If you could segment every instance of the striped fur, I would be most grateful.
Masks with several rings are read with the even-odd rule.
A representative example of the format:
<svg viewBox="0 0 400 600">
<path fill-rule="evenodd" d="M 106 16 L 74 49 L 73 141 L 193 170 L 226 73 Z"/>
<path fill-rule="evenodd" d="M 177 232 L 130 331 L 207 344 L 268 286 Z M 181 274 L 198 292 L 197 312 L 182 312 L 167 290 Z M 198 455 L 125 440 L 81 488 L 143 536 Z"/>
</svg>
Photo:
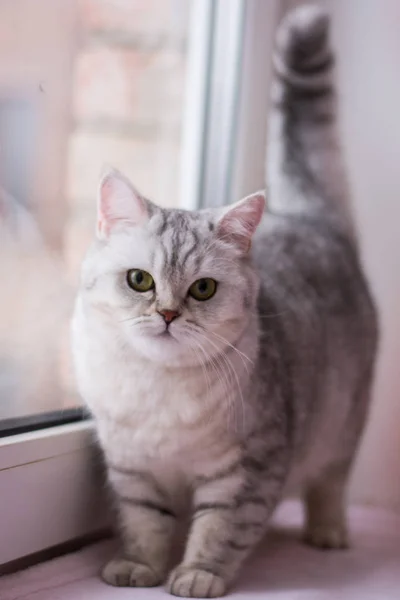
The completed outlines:
<svg viewBox="0 0 400 600">
<path fill-rule="evenodd" d="M 102 221 L 99 237 L 85 260 L 73 326 L 73 342 L 78 385 L 96 420 L 99 440 L 108 466 L 108 476 L 118 506 L 122 544 L 121 555 L 104 567 L 103 578 L 113 585 L 150 586 L 165 581 L 170 594 L 188 597 L 216 597 L 224 594 L 244 561 L 266 531 L 270 516 L 283 495 L 294 486 L 302 485 L 307 509 L 306 540 L 319 547 L 344 547 L 347 543 L 343 492 L 367 412 L 377 340 L 376 313 L 360 264 L 351 217 L 347 209 L 348 195 L 335 132 L 336 118 L 332 72 L 333 59 L 328 42 L 328 19 L 320 10 L 306 6 L 287 17 L 278 34 L 268 170 L 269 206 L 259 225 L 263 201 L 259 194 L 223 211 L 186 211 L 160 209 L 140 196 L 125 179 L 114 173 L 107 183 L 107 203 L 103 203 L 100 186 L 100 209 L 110 220 Z M 182 563 L 168 575 L 169 550 L 177 519 L 190 507 L 192 518 Z M 144 293 L 133 293 L 126 283 L 126 271 L 134 267 L 150 272 L 156 288 Z M 219 283 L 215 295 L 206 302 L 195 301 L 187 292 L 194 279 L 212 277 Z M 179 316 L 168 327 L 158 312 L 161 308 L 176 311 Z M 118 181 L 113 195 L 112 181 Z"/>
</svg>

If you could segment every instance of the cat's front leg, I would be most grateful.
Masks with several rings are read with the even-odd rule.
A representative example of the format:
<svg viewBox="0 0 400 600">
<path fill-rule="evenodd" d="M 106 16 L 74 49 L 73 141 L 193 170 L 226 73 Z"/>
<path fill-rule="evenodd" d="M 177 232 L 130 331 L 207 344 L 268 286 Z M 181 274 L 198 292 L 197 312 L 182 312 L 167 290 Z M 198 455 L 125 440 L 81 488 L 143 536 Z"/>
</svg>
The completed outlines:
<svg viewBox="0 0 400 600">
<path fill-rule="evenodd" d="M 168 498 L 151 473 L 135 469 L 120 469 L 116 467 L 109 467 L 109 476 L 115 495 L 118 507 L 122 546 L 121 553 L 105 565 L 102 572 L 102 577 L 107 583 L 117 586 L 150 587 L 159 585 L 165 578 L 171 540 L 175 529 L 176 517 L 169 505 Z"/>
<path fill-rule="evenodd" d="M 244 479 L 235 492 L 228 486 L 224 493 L 223 481 L 212 490 L 206 486 L 196 491 L 193 518 L 183 562 L 171 573 L 167 583 L 167 589 L 172 595 L 194 598 L 210 598 L 224 596 L 228 586 L 235 577 L 242 563 L 265 533 L 270 515 L 280 497 L 284 478 L 276 478 L 257 481 L 253 473 Z"/>
</svg>

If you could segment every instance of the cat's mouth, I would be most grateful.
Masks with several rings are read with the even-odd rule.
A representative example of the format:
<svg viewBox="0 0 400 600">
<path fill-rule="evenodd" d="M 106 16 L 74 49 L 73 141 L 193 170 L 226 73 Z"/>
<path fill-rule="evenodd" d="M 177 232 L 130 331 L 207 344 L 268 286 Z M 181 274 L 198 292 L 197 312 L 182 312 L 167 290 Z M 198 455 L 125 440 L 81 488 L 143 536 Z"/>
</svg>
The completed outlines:
<svg viewBox="0 0 400 600">
<path fill-rule="evenodd" d="M 167 325 L 164 330 L 157 335 L 157 339 L 167 342 L 174 343 L 180 342 L 179 335 L 179 331 L 175 328 L 170 325 Z"/>
<path fill-rule="evenodd" d="M 164 339 L 175 339 L 175 338 L 170 329 L 167 325 L 166 327 L 163 331 L 159 333 L 158 337 Z"/>
</svg>

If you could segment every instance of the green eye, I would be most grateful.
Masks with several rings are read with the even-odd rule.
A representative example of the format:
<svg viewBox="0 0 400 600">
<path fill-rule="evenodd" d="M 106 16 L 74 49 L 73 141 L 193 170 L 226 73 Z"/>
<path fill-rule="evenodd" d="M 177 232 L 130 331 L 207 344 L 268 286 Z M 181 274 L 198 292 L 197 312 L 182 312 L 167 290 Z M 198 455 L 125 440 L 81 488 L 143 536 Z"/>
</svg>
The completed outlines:
<svg viewBox="0 0 400 600">
<path fill-rule="evenodd" d="M 127 282 L 130 287 L 134 290 L 138 292 L 145 292 L 149 291 L 155 287 L 155 283 L 153 277 L 147 272 L 143 270 L 136 269 L 132 269 L 127 272 Z"/>
<path fill-rule="evenodd" d="M 215 294 L 217 287 L 217 283 L 214 279 L 210 278 L 203 278 L 196 281 L 190 286 L 189 290 L 189 294 L 195 299 L 199 301 L 205 301 L 211 298 Z"/>
</svg>

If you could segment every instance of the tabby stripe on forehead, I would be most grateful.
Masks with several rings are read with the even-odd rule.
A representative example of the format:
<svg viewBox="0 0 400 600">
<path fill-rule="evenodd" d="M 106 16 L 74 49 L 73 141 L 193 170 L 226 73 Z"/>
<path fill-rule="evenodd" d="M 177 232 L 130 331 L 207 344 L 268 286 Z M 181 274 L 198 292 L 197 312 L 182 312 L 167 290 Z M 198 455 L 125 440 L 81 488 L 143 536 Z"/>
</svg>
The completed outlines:
<svg viewBox="0 0 400 600">
<path fill-rule="evenodd" d="M 177 265 L 179 255 L 179 251 L 182 244 L 181 237 L 182 228 L 184 221 L 184 217 L 179 213 L 175 213 L 174 217 L 173 228 L 170 242 L 171 244 L 171 252 L 169 261 L 170 265 L 169 265 L 173 270 Z"/>
<path fill-rule="evenodd" d="M 168 253 L 167 248 L 162 239 L 160 239 L 160 246 L 163 254 L 162 263 L 162 271 L 165 272 L 168 266 Z"/>
<path fill-rule="evenodd" d="M 186 253 L 182 259 L 182 267 L 184 267 L 189 257 L 195 252 L 198 247 L 199 242 L 199 238 L 196 232 L 192 231 L 193 240 L 193 244 L 189 250 Z"/>
<path fill-rule="evenodd" d="M 200 484 L 198 485 L 210 483 L 218 480 L 226 478 L 236 473 L 240 470 L 241 464 L 242 464 L 240 460 L 237 460 L 223 469 L 219 470 L 212 474 L 208 475 L 199 475 L 195 476 L 195 484 Z"/>
<path fill-rule="evenodd" d="M 157 512 L 162 515 L 174 518 L 176 518 L 176 515 L 168 509 L 150 500 L 144 499 L 134 498 L 121 495 L 118 495 L 118 497 L 122 503 L 129 504 L 139 508 L 143 508 L 148 510 Z"/>
<path fill-rule="evenodd" d="M 179 230 L 175 231 L 173 236 L 171 240 L 172 248 L 171 247 L 170 264 L 171 269 L 175 269 L 177 265 L 179 254 L 179 250 L 181 245 L 180 241 L 179 232 Z"/>
</svg>

